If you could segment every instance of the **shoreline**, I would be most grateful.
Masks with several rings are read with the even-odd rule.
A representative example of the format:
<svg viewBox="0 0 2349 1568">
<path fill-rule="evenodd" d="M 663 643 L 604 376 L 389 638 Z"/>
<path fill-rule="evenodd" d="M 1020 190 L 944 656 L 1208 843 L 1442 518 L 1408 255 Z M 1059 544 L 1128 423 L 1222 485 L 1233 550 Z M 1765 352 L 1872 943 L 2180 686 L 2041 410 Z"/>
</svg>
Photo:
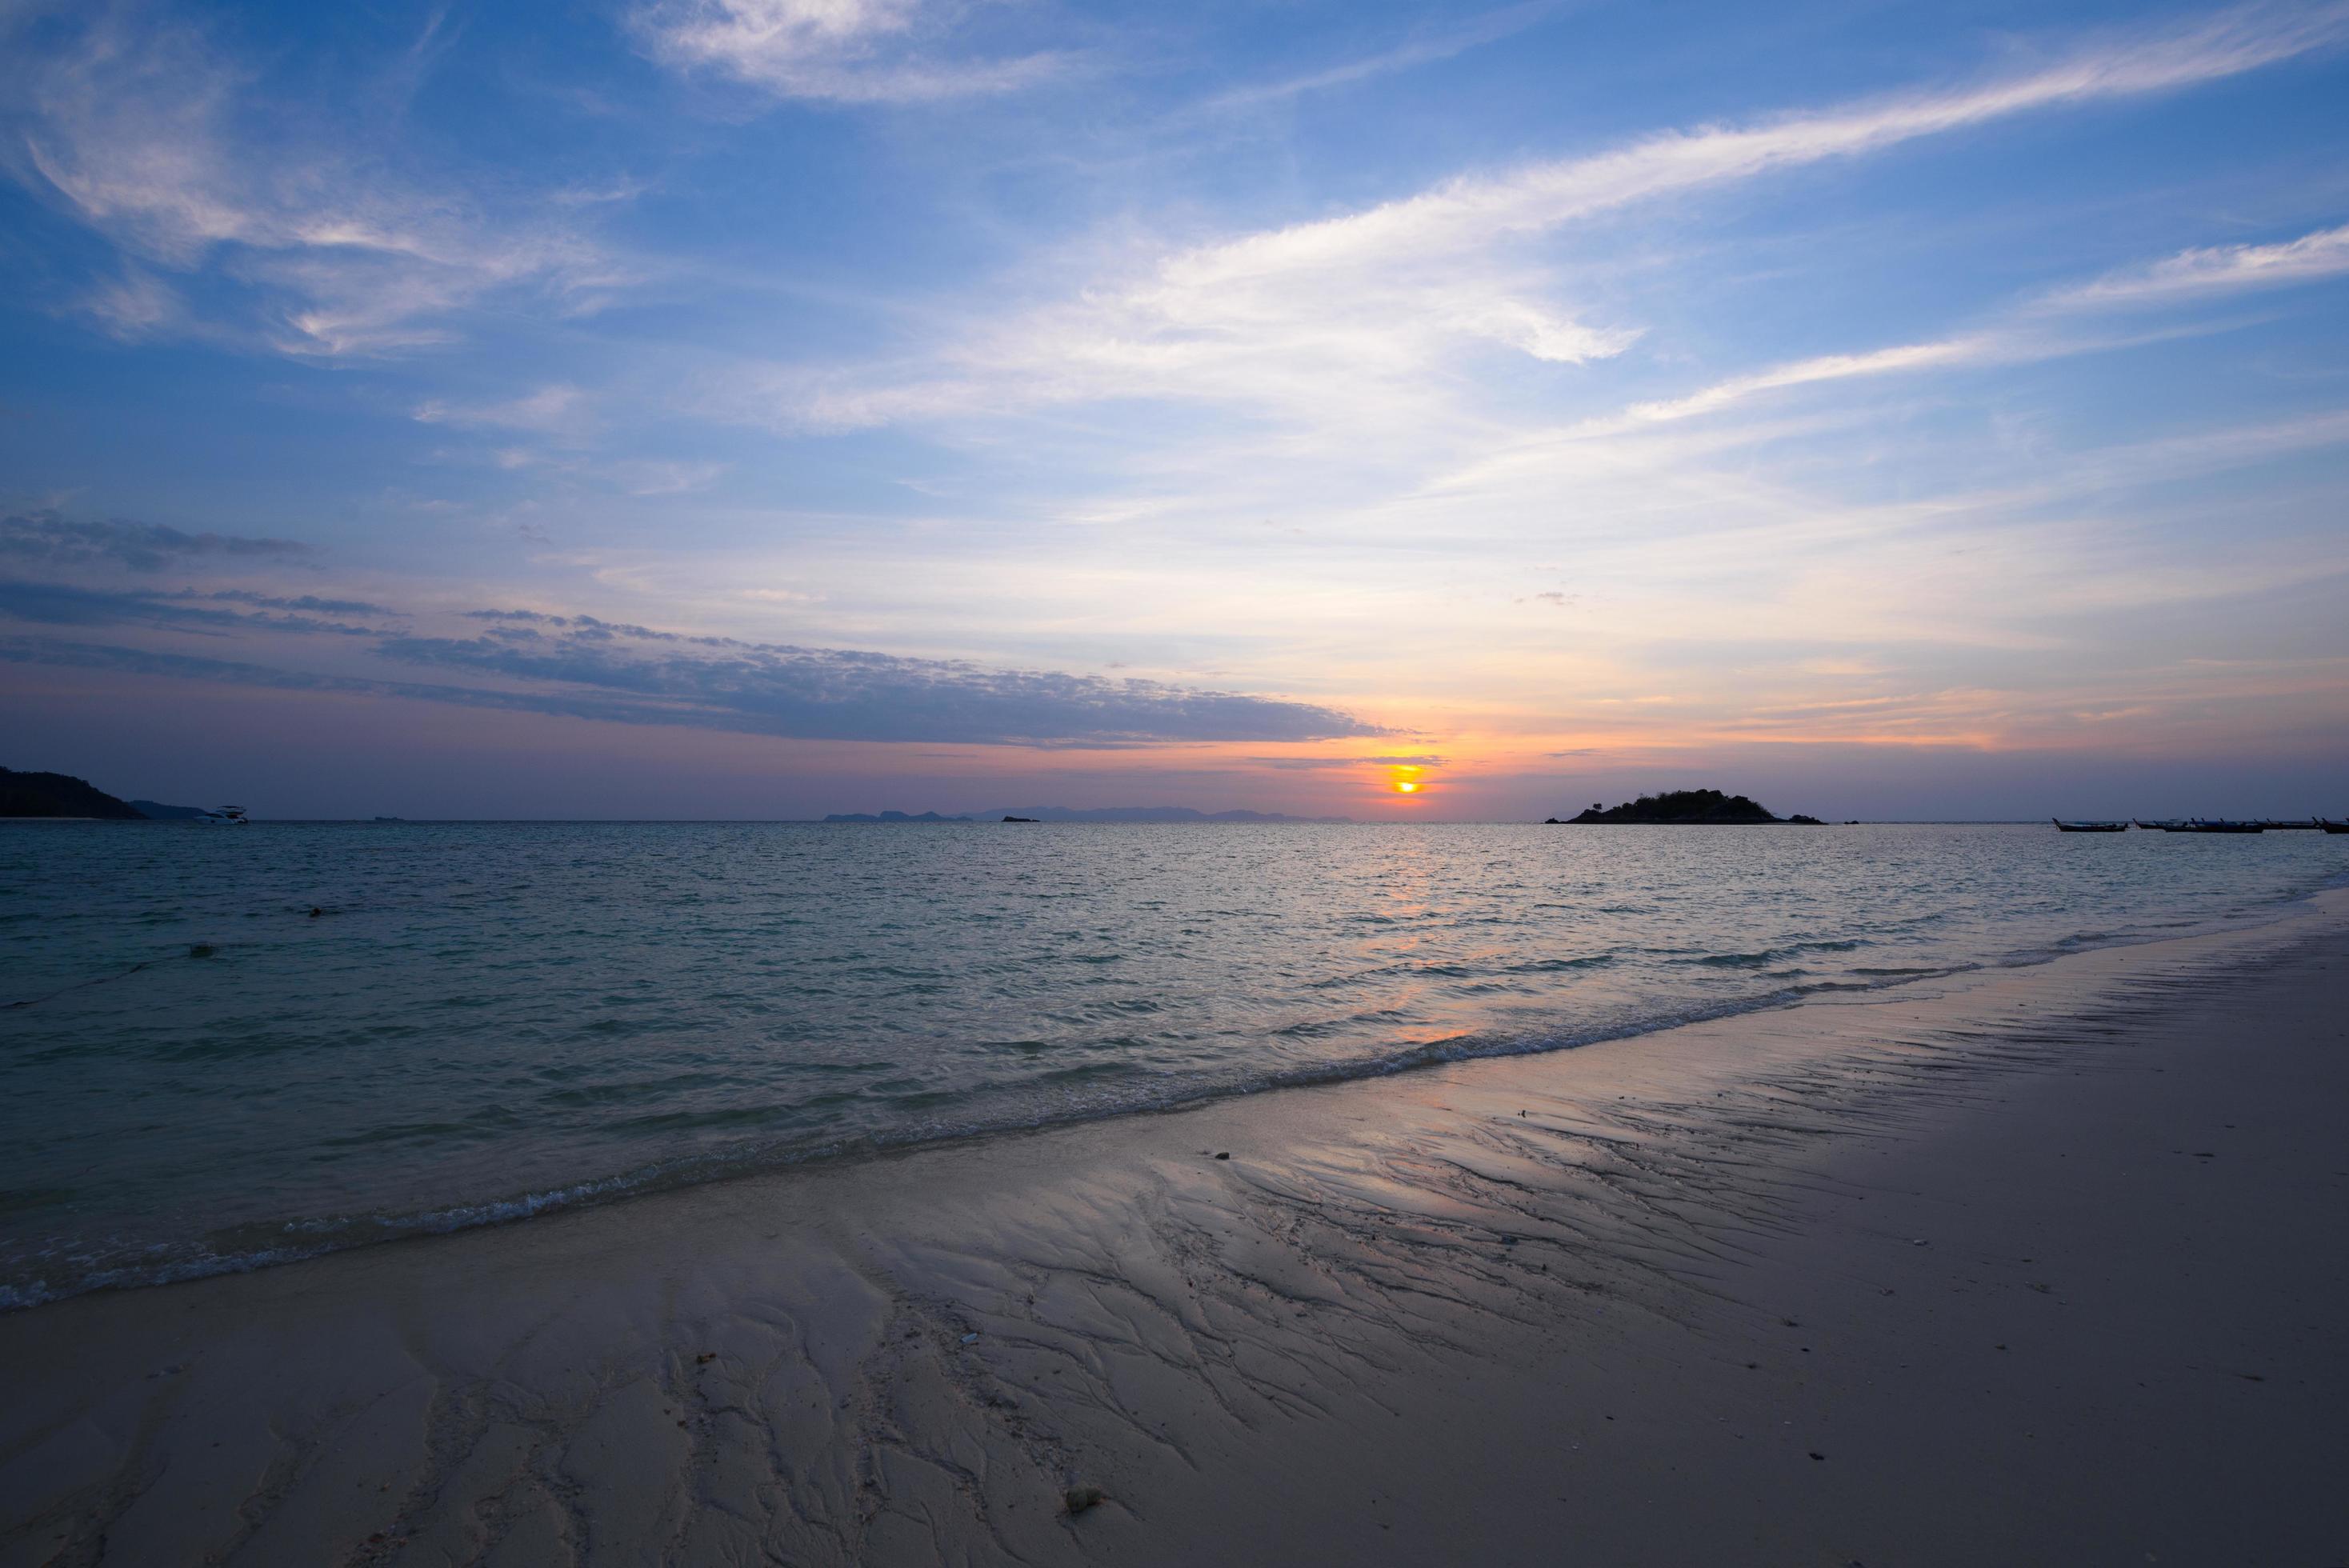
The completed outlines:
<svg viewBox="0 0 2349 1568">
<path fill-rule="evenodd" d="M 0 1563 L 168 1560 L 232 1550 L 258 1561 L 927 1561 L 1526 1559 L 1575 1540 L 1597 1561 L 2197 1560 L 2178 1532 L 2309 1552 L 2329 1475 L 2343 1463 L 2344 1192 L 2335 1128 L 2349 1069 L 2316 1052 L 2349 981 L 2349 896 L 2332 890 L 2267 923 L 1805 1002 L 1565 1050 L 1494 1057 L 765 1173 L 181 1284 L 88 1295 L 0 1315 L 0 1355 L 23 1374 L 0 1426 Z M 2112 1346 L 2152 1356 L 2178 1316 L 2177 1246 L 2141 1255 L 2027 1180 L 2093 1176 L 2155 1229 L 2194 1205 L 2193 1258 L 2231 1282 L 2189 1325 L 2274 1340 L 2266 1302 L 2293 1303 L 2303 1336 L 2206 1387 L 2165 1364 L 2128 1423 L 2113 1413 L 2148 1381 Z M 2247 1160 L 2217 1132 L 2157 1161 L 2137 1147 L 2147 1125 L 2212 1111 L 2231 1091 L 2271 1135 Z M 2242 1521 L 2139 1451 L 2152 1433 L 2247 1497 L 2302 1479 Z M 2002 1337 L 1961 1376 L 1922 1350 L 1978 1316 Z M 2139 1460 L 2121 1501 L 2088 1472 L 2123 1449 Z M 1992 1444 L 1983 1410 L 2019 1411 L 2032 1435 Z M 1059 1500 L 1069 1486 L 1100 1486 L 1109 1500 L 1071 1519 Z M 1920 1429 L 1868 1436 L 1893 1395 Z M 2239 1190 L 2237 1171 L 2309 1155 Z"/>
<path fill-rule="evenodd" d="M 919 1127 L 894 1135 L 792 1147 L 686 1153 L 646 1166 L 585 1175 L 558 1187 L 447 1202 L 407 1212 L 304 1215 L 275 1222 L 246 1222 L 240 1230 L 281 1232 L 286 1238 L 235 1253 L 190 1251 L 164 1262 L 87 1268 L 65 1284 L 0 1282 L 0 1318 L 95 1294 L 162 1288 L 305 1264 L 358 1251 L 520 1224 L 728 1183 L 787 1178 L 796 1173 L 1135 1118 L 1185 1116 L 1232 1100 L 1381 1079 L 1475 1062 L 1564 1054 L 1847 998 L 1865 999 L 1924 985 L 2056 964 L 2083 955 L 2177 942 L 2246 936 L 2303 918 L 2330 897 L 2349 900 L 2349 888 L 2332 883 L 2285 896 L 2223 923 L 2170 934 L 2097 933 L 1953 965 L 1890 972 L 1863 983 L 1821 978 L 1649 1020 L 1596 1026 L 1588 1033 L 1497 1037 L 1472 1033 L 1423 1041 L 1381 1057 L 1300 1067 L 1241 1079 L 1179 1086 L 1163 1098 L 977 1123 L 943 1131 Z M 371 1227 L 378 1233 L 357 1240 L 300 1240 Z M 122 977 L 109 975 L 78 982 L 68 990 Z M 7 1005 L 31 1006 L 46 995 Z"/>
</svg>

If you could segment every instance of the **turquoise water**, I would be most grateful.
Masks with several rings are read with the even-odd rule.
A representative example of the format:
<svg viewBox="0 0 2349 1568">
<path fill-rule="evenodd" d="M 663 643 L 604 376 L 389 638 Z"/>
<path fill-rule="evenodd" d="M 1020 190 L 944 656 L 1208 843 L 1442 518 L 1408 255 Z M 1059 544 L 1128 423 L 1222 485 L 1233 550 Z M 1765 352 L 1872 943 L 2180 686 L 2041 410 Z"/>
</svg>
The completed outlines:
<svg viewBox="0 0 2349 1568">
<path fill-rule="evenodd" d="M 1 1305 L 237 1267 L 740 1171 L 1465 1055 L 1557 1048 L 1798 996 L 2260 918 L 2349 874 L 2349 837 L 2058 836 L 2050 827 L 1893 826 L 1816 829 L 1249 826 L 879 827 L 664 824 L 8 824 L 0 832 Z"/>
</svg>

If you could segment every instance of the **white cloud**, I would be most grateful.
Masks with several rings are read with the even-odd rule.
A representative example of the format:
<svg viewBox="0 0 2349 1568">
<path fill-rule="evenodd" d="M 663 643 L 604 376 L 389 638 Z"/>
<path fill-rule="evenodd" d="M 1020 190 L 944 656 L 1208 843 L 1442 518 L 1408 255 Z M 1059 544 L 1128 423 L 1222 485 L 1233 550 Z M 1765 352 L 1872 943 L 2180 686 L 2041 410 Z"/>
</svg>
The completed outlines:
<svg viewBox="0 0 2349 1568">
<path fill-rule="evenodd" d="M 994 59 L 951 57 L 942 46 L 955 13 L 948 7 L 918 0 L 660 0 L 637 11 L 634 22 L 656 58 L 678 69 L 710 69 L 780 97 L 844 102 L 914 102 L 1002 92 L 1027 87 L 1056 74 L 1067 60 L 1051 52 Z"/>
<path fill-rule="evenodd" d="M 97 322 L 109 335 L 125 342 L 136 342 L 176 332 L 185 325 L 185 305 L 175 291 L 142 269 L 128 266 L 119 277 L 96 285 L 74 301 L 77 310 Z"/>
<path fill-rule="evenodd" d="M 705 489 L 727 473 L 729 465 L 722 462 L 644 459 L 613 465 L 612 480 L 628 495 L 641 498 L 685 494 Z"/>
<path fill-rule="evenodd" d="M 2143 341 L 2054 334 L 2043 323 L 2045 316 L 2106 307 L 2151 306 L 2259 288 L 2317 281 L 2349 273 L 2349 225 L 2273 244 L 2189 249 L 2154 263 L 2116 271 L 2084 285 L 2054 291 L 2028 303 L 2007 325 L 1944 339 L 1859 352 L 1815 356 L 1721 380 L 1682 397 L 1632 405 L 1620 418 L 1588 421 L 1574 434 L 1609 434 L 1637 425 L 1710 414 L 1763 393 L 1847 379 L 1970 366 L 2028 363 Z"/>
<path fill-rule="evenodd" d="M 1863 353 L 1816 356 L 1726 379 L 1679 398 L 1634 405 L 1628 412 L 1629 421 L 1658 422 L 1711 412 L 1767 391 L 1858 377 L 1980 363 L 2002 356 L 2002 342 L 1990 334 L 1889 347 Z"/>
<path fill-rule="evenodd" d="M 579 387 L 566 384 L 552 384 L 508 402 L 475 405 L 454 405 L 437 399 L 419 404 L 411 416 L 419 422 L 471 428 L 517 429 L 574 441 L 585 436 L 594 425 L 589 397 Z"/>
<path fill-rule="evenodd" d="M 1537 163 L 1504 176 L 1465 177 L 1364 211 L 1179 250 L 1061 302 L 1021 312 L 989 311 L 987 324 L 916 363 L 844 369 L 768 368 L 737 389 L 730 414 L 799 428 L 836 428 L 983 417 L 1059 405 L 1130 399 L 1189 400 L 1363 438 L 1406 431 L 1420 439 L 1479 425 L 1454 382 L 1466 356 L 1495 344 L 1554 364 L 1580 365 L 1619 355 L 1639 336 L 1635 326 L 1590 324 L 1547 298 L 1549 279 L 1517 255 L 1526 242 L 1636 202 L 1868 153 L 2030 111 L 2163 91 L 2241 73 L 2349 36 L 2349 7 L 2337 4 L 2285 11 L 2253 7 L 2154 35 L 2112 36 L 2054 64 L 1969 88 L 1907 93 L 1741 126 L 1707 126 L 1654 135 L 1599 154 Z M 1785 367 L 1709 394 L 1723 401 L 1769 387 L 1958 360 L 1989 351 L 1983 342 L 1917 346 Z"/>
<path fill-rule="evenodd" d="M 947 349 L 938 361 L 903 379 L 779 370 L 757 379 L 736 411 L 822 429 L 978 416 L 1061 404 L 1154 397 L 1222 406 L 1324 428 L 1431 430 L 1457 418 L 1440 366 L 1481 345 L 1503 346 L 1553 364 L 1579 364 L 1617 355 L 1637 338 L 1637 330 L 1585 325 L 1530 297 L 1531 279 L 1457 257 L 1439 265 L 1241 282 L 1200 290 L 1164 276 L 1121 292 L 1107 291 L 1016 317 Z"/>
<path fill-rule="evenodd" d="M 1506 178 L 1463 179 L 1349 216 L 1280 229 L 1189 253 L 1167 264 L 1171 279 L 1199 288 L 1254 276 L 1467 248 L 1515 232 L 1537 232 L 1646 198 L 1872 151 L 2035 109 L 2155 92 L 2240 74 L 2349 36 L 2349 7 L 2329 4 L 2285 14 L 2261 7 L 2234 11 L 2189 29 L 2106 45 L 2042 70 L 1966 89 L 1886 98 L 1824 113 L 1794 115 L 1744 128 L 1711 127 L 1660 134 L 1598 156 L 1539 163 Z"/>
<path fill-rule="evenodd" d="M 2085 285 L 2049 295 L 2044 303 L 2048 309 L 2078 309 L 2168 304 L 2196 297 L 2320 281 L 2349 273 L 2349 224 L 2313 232 L 2291 241 L 2261 245 L 2248 244 L 2192 249 L 2144 267 L 2116 272 Z"/>
<path fill-rule="evenodd" d="M 1413 40 L 1378 54 L 1285 79 L 1235 88 L 1212 98 L 1201 108 L 1210 112 L 1255 108 L 1438 62 L 1517 33 L 1557 11 L 1557 0 L 1536 0 L 1490 12 L 1450 31 Z"/>
<path fill-rule="evenodd" d="M 265 119 L 254 73 L 220 51 L 201 29 L 150 15 L 94 9 L 54 44 L 11 36 L 0 85 L 13 149 L 0 153 L 0 167 L 150 267 L 189 275 L 213 271 L 261 302 L 235 328 L 251 342 L 294 356 L 329 356 L 377 353 L 449 340 L 455 314 L 503 289 L 535 289 L 562 309 L 590 308 L 624 277 L 592 242 L 549 213 L 512 218 L 455 189 L 388 171 L 384 159 L 282 106 Z M 112 331 L 142 321 L 144 332 L 202 326 L 188 310 L 162 311 L 161 285 L 151 281 L 97 295 L 88 305 Z"/>
</svg>

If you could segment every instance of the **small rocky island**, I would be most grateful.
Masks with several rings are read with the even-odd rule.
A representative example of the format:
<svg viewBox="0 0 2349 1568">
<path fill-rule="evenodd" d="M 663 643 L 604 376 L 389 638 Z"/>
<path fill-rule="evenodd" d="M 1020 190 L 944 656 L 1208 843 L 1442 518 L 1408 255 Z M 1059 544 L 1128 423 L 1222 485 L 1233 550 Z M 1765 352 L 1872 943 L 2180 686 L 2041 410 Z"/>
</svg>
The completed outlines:
<svg viewBox="0 0 2349 1568">
<path fill-rule="evenodd" d="M 1782 820 L 1745 795 L 1727 795 L 1717 789 L 1704 789 L 1645 795 L 1610 810 L 1595 803 L 1570 820 L 1548 819 L 1546 825 L 1629 824 L 1693 825 L 1740 825 L 1757 824 L 1824 825 L 1818 818 L 1798 813 Z"/>
</svg>

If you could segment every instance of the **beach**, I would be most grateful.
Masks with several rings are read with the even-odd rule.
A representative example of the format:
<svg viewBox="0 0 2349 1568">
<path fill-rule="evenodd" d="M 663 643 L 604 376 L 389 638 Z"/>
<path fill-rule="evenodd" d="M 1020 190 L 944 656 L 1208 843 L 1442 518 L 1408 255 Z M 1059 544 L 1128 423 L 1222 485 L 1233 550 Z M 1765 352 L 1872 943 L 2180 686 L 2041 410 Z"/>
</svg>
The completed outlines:
<svg viewBox="0 0 2349 1568">
<path fill-rule="evenodd" d="M 2349 1562 L 2337 1478 L 2349 1469 L 2348 898 L 2332 892 L 2265 925 L 1840 995 L 1566 1051 L 1470 1061 L 802 1168 L 172 1286 L 100 1292 L 0 1315 L 0 1563 L 1503 1563 Z"/>
<path fill-rule="evenodd" d="M 585 6 L 0 0 L 0 1568 L 1544 1568 L 2349 1567 L 2349 0 L 2095 5 L 991 5 L 947 0 L 635 0 Z"/>
</svg>

